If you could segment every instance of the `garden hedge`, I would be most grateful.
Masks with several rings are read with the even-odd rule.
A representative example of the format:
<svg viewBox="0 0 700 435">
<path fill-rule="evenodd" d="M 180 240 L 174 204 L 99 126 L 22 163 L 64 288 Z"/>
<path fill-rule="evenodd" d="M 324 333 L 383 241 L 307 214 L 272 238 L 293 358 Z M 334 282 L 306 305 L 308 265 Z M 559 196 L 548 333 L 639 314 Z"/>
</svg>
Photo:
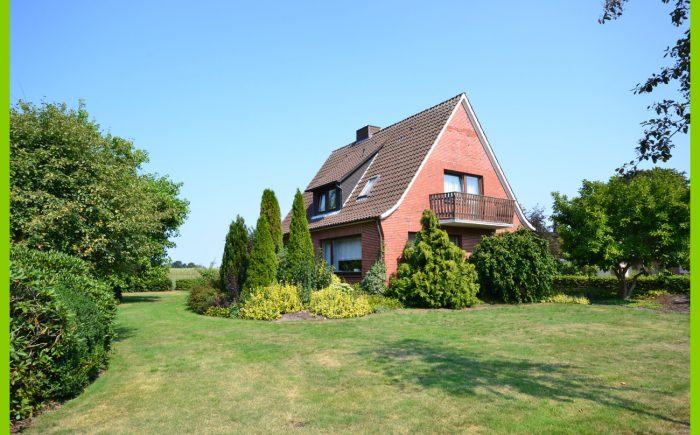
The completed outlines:
<svg viewBox="0 0 700 435">
<path fill-rule="evenodd" d="M 571 294 L 584 294 L 596 297 L 616 297 L 618 289 L 618 281 L 616 277 L 612 276 L 592 276 L 560 275 L 553 278 L 553 287 L 556 291 Z M 689 275 L 656 275 L 654 276 L 642 276 L 638 278 L 638 282 L 634 292 L 637 295 L 643 294 L 649 291 L 664 290 L 670 293 L 685 294 L 689 294 L 690 288 L 690 279 Z"/>
<path fill-rule="evenodd" d="M 20 420 L 31 416 L 48 402 L 67 399 L 76 395 L 106 366 L 114 333 L 112 325 L 116 312 L 116 301 L 110 286 L 94 277 L 86 262 L 62 253 L 37 251 L 23 247 L 11 246 L 10 286 L 10 411 L 12 420 Z"/>
</svg>

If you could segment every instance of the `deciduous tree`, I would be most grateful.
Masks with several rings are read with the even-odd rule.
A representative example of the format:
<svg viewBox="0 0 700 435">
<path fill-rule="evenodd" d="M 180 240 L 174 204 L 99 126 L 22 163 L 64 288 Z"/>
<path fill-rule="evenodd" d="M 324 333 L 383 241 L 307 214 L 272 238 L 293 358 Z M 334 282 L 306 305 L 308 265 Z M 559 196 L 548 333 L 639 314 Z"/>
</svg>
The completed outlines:
<svg viewBox="0 0 700 435">
<path fill-rule="evenodd" d="M 630 298 L 636 285 L 637 277 L 645 274 L 655 261 L 665 267 L 682 266 L 689 267 L 689 237 L 690 225 L 689 202 L 690 195 L 688 179 L 683 174 L 671 169 L 656 168 L 651 170 L 640 171 L 624 176 L 613 176 L 607 183 L 584 180 L 578 196 L 570 199 L 565 195 L 554 192 L 554 212 L 552 218 L 563 243 L 562 248 L 573 262 L 581 266 L 589 265 L 614 272 L 619 281 L 619 296 L 624 299 Z M 637 272 L 628 279 L 628 272 L 633 268 L 639 268 Z"/>
</svg>

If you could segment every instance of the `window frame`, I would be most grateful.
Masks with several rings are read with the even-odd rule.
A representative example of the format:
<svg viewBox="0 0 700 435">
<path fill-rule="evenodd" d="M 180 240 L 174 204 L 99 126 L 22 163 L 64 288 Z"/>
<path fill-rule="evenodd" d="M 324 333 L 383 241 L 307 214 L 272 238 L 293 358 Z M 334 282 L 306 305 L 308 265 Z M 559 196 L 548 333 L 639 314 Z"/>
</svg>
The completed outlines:
<svg viewBox="0 0 700 435">
<path fill-rule="evenodd" d="M 332 187 L 317 191 L 314 194 L 314 208 L 315 214 L 322 214 L 340 210 L 342 206 L 342 195 L 341 190 L 337 185 Z M 335 207 L 330 209 L 330 194 L 331 190 L 335 192 Z M 320 210 L 320 206 L 322 199 L 325 207 L 324 210 Z"/>
<path fill-rule="evenodd" d="M 460 183 L 462 189 L 462 193 L 468 193 L 467 188 L 467 177 L 478 178 L 479 194 L 472 194 L 482 196 L 484 195 L 484 191 L 483 176 L 471 173 L 467 173 L 449 170 L 445 170 L 444 175 L 450 175 L 459 177 Z M 444 176 L 443 177 L 443 191 L 444 189 Z M 446 193 L 451 193 L 449 192 L 443 192 Z"/>
<path fill-rule="evenodd" d="M 328 238 L 319 240 L 319 248 L 322 256 L 325 262 L 324 251 L 324 243 L 330 243 L 330 260 L 329 264 L 336 275 L 345 276 L 361 276 L 363 271 L 362 256 L 363 256 L 362 249 L 362 234 L 353 234 L 345 236 Z M 344 271 L 336 270 L 334 265 L 335 261 L 334 256 L 335 256 L 333 242 L 338 240 L 342 240 L 345 239 L 358 239 L 360 243 L 360 271 Z M 353 261 L 359 260 L 357 258 Z"/>
<path fill-rule="evenodd" d="M 359 194 L 357 198 L 358 199 L 362 199 L 367 198 L 378 182 L 380 178 L 380 175 L 376 175 L 371 177 L 366 181 L 365 185 Z"/>
</svg>

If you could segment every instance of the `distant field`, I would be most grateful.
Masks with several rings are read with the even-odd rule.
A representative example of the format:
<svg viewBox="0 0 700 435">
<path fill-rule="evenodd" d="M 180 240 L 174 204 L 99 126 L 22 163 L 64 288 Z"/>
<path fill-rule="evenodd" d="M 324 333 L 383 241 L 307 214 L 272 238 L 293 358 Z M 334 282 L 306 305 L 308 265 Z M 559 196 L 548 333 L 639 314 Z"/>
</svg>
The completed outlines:
<svg viewBox="0 0 700 435">
<path fill-rule="evenodd" d="M 168 275 L 170 279 L 175 281 L 179 279 L 191 279 L 200 277 L 200 274 L 196 268 L 171 268 Z"/>
</svg>

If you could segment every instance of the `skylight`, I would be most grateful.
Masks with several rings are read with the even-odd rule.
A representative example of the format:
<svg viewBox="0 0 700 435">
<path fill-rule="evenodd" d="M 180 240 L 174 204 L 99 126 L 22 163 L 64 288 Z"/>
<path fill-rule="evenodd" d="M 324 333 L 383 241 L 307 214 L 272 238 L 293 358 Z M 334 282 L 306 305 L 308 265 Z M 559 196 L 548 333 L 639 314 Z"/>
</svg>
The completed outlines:
<svg viewBox="0 0 700 435">
<path fill-rule="evenodd" d="M 368 180 L 366 184 L 360 193 L 358 197 L 358 199 L 365 198 L 367 197 L 379 178 L 379 175 L 372 177 Z"/>
</svg>

